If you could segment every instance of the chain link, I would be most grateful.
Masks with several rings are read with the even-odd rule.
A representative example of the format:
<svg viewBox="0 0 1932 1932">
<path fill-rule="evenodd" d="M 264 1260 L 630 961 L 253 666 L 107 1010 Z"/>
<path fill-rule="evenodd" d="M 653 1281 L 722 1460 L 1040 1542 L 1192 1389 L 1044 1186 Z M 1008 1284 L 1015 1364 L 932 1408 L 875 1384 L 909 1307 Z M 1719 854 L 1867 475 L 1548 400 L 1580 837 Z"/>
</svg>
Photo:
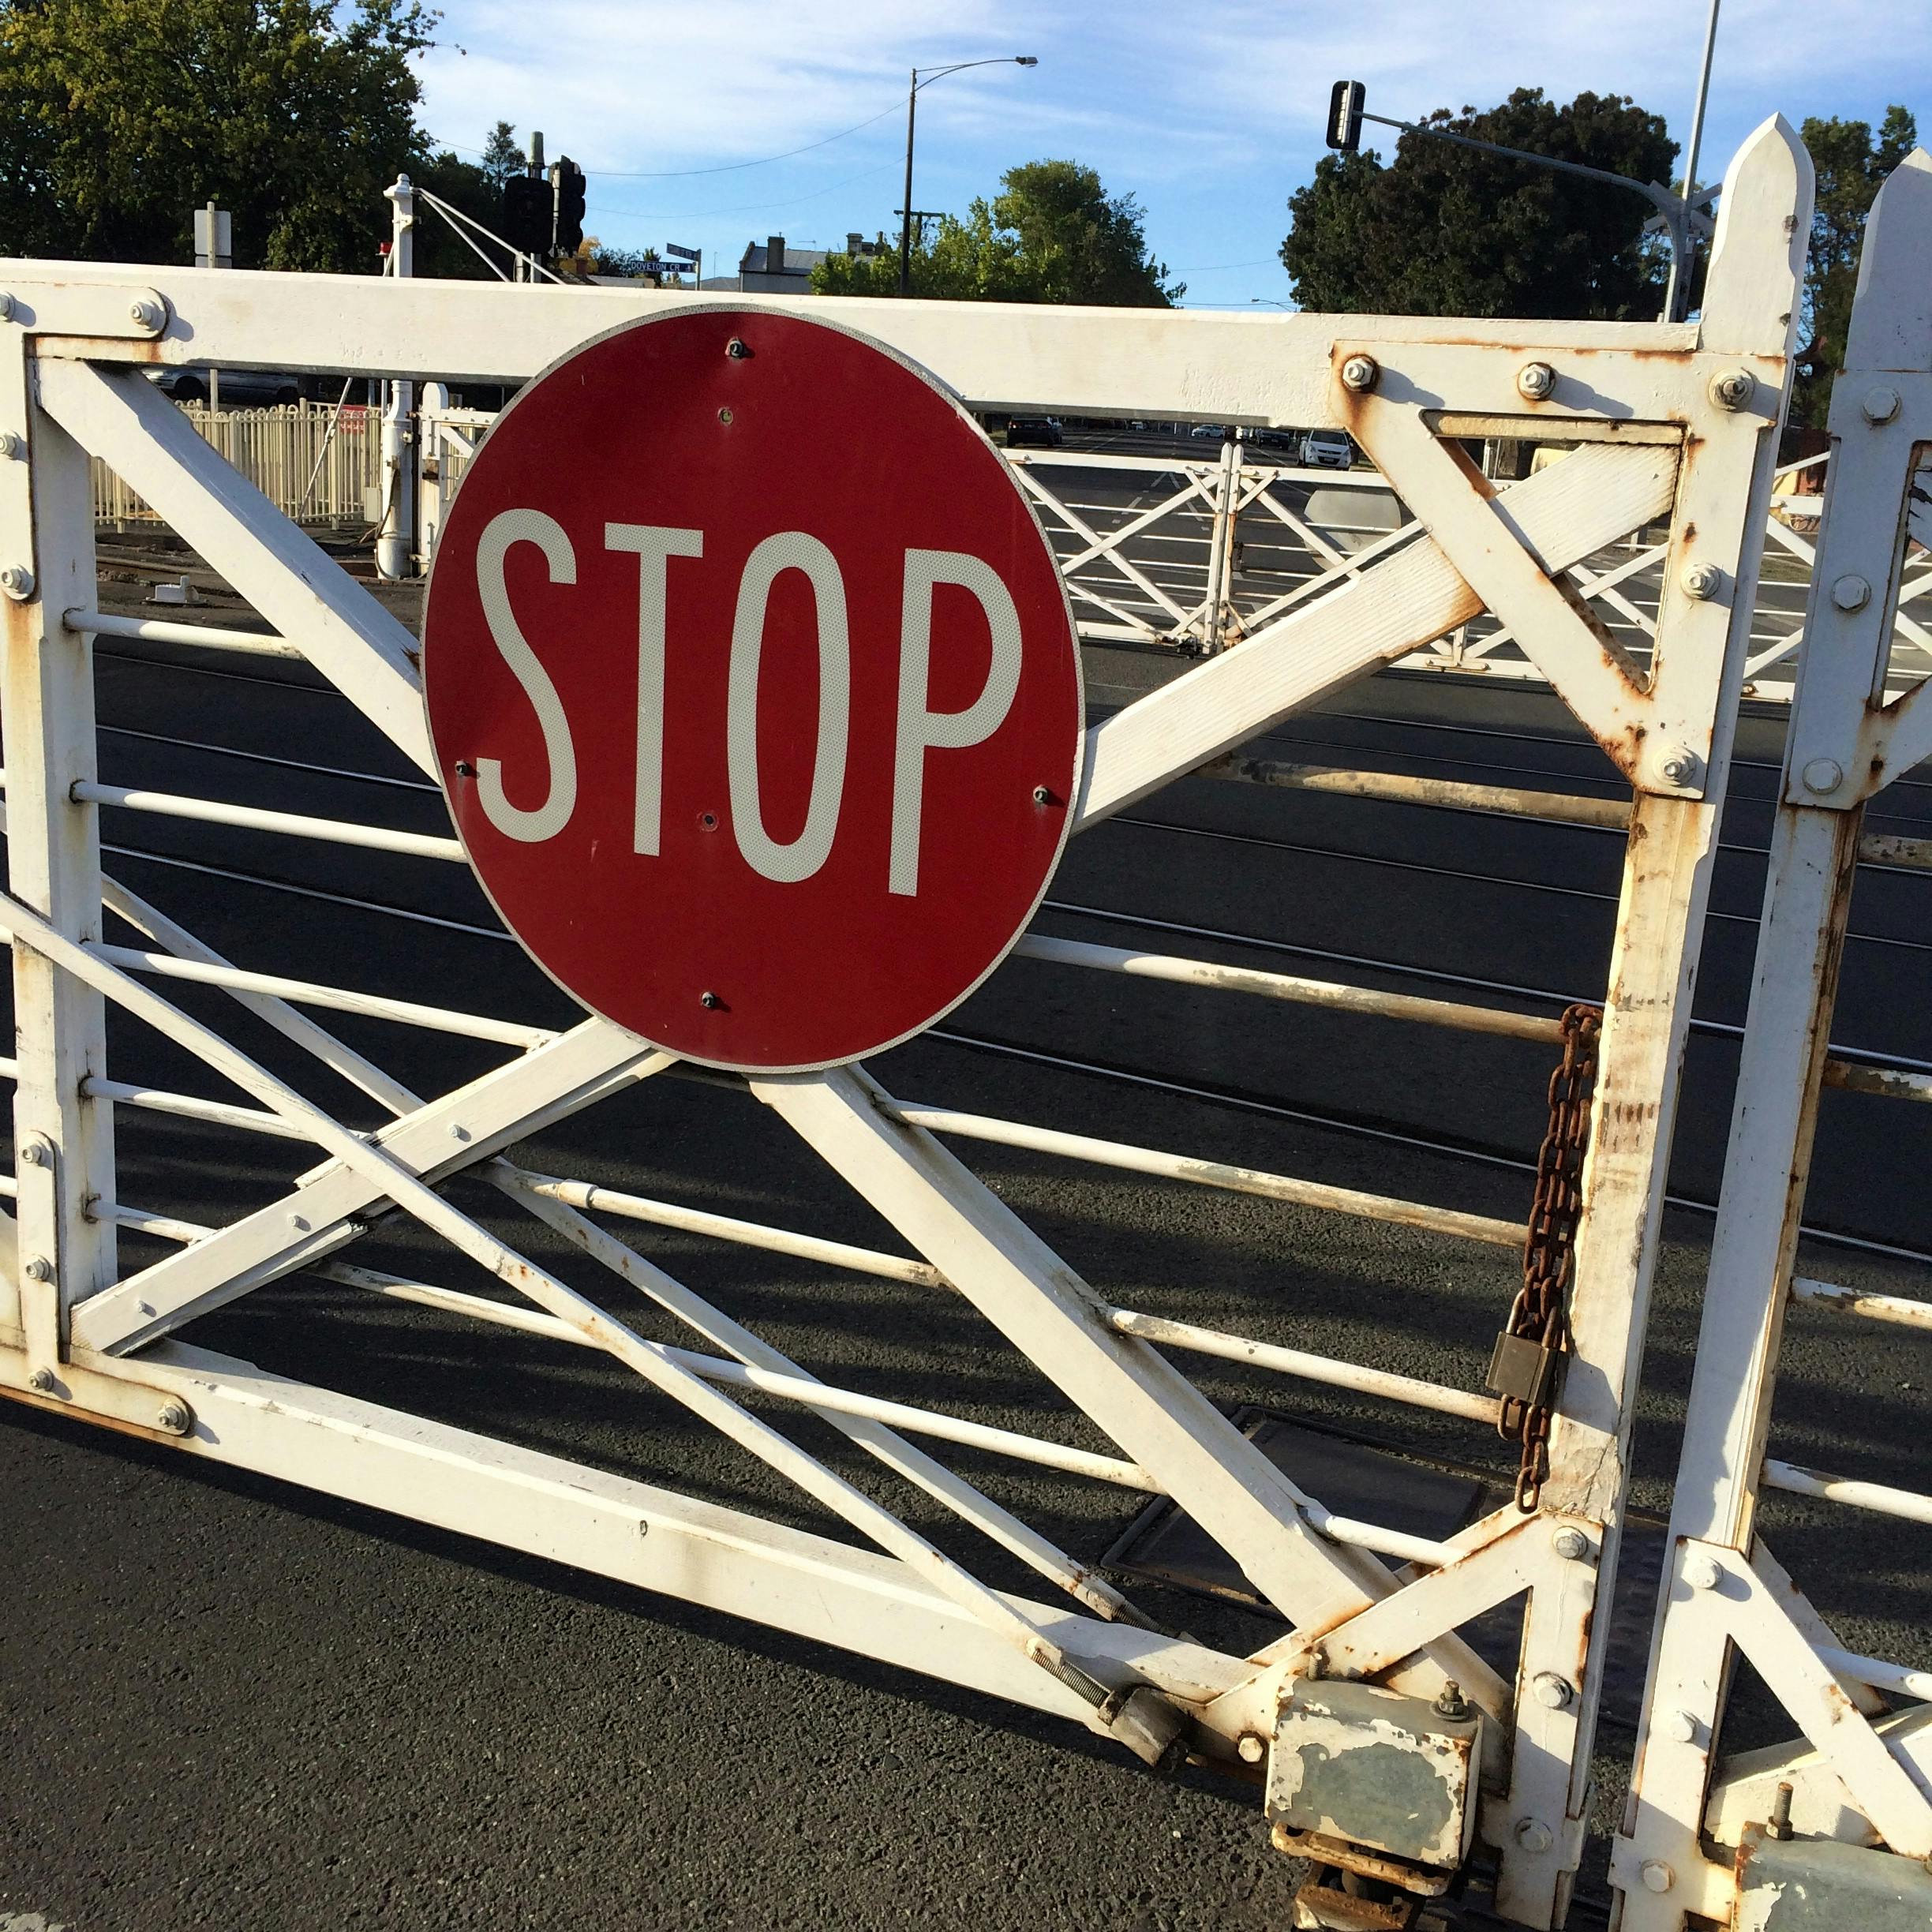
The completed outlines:
<svg viewBox="0 0 1932 1932">
<path fill-rule="evenodd" d="M 1557 1357 L 1567 1350 L 1567 1312 L 1575 1237 L 1582 1206 L 1582 1177 L 1597 1068 L 1601 1009 L 1579 1003 L 1566 1008 L 1560 1019 L 1563 1054 L 1549 1082 L 1549 1124 L 1538 1155 L 1534 1194 L 1524 1250 L 1522 1284 L 1513 1302 L 1505 1332 Z M 1534 1512 L 1548 1470 L 1548 1441 L 1559 1378 L 1551 1373 L 1537 1401 L 1505 1396 L 1499 1410 L 1499 1433 L 1522 1447 L 1515 1498 L 1519 1511 Z"/>
</svg>

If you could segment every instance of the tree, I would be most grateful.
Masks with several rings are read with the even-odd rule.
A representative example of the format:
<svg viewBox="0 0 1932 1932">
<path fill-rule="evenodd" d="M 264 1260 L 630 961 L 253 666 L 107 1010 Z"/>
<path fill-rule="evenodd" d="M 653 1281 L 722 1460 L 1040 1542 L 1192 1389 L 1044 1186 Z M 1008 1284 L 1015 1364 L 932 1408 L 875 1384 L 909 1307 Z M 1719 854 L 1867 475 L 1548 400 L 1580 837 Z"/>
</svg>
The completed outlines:
<svg viewBox="0 0 1932 1932">
<path fill-rule="evenodd" d="M 1147 251 L 1144 212 L 1133 194 L 1109 197 L 1096 170 L 1070 161 L 1040 160 L 1007 170 L 994 199 L 975 198 L 964 219 L 943 216 L 930 242 L 922 234 L 912 253 L 912 293 L 932 298 L 1138 306 L 1170 306 L 1185 292 L 1184 285 L 1170 285 L 1167 268 Z M 831 255 L 811 272 L 814 290 L 829 294 L 896 294 L 898 286 L 898 256 L 896 250 L 869 255 Z"/>
<path fill-rule="evenodd" d="M 1653 318 L 1661 309 L 1668 258 L 1641 232 L 1650 212 L 1636 193 L 1460 148 L 1422 134 L 1402 134 L 1388 166 L 1373 152 L 1324 157 L 1311 182 L 1290 200 L 1293 226 L 1279 252 L 1301 306 L 1324 311 L 1606 319 Z M 1662 119 L 1624 97 L 1582 94 L 1564 107 L 1526 88 L 1492 110 L 1436 111 L 1421 124 L 1649 182 L 1670 182 L 1676 151 Z"/>
<path fill-rule="evenodd" d="M 515 127 L 507 121 L 499 119 L 489 134 L 483 153 L 481 171 L 487 188 L 500 199 L 506 181 L 526 171 L 528 165 L 526 152 L 515 140 Z"/>
<path fill-rule="evenodd" d="M 0 243 L 9 253 L 163 263 L 191 257 L 193 209 L 212 199 L 233 212 L 237 267 L 375 271 L 383 214 L 382 190 L 402 171 L 466 165 L 431 156 L 414 118 L 420 89 L 410 58 L 427 45 L 438 17 L 412 0 L 0 0 Z"/>
<path fill-rule="evenodd" d="M 1791 406 L 1791 420 L 1812 427 L 1824 427 L 1833 379 L 1843 362 L 1859 253 L 1869 212 L 1884 179 L 1909 155 L 1918 142 L 1915 118 L 1904 106 L 1889 106 L 1875 140 L 1869 122 L 1807 118 L 1800 132 L 1817 170 L 1814 210 L 1804 288 L 1799 373 Z"/>
</svg>

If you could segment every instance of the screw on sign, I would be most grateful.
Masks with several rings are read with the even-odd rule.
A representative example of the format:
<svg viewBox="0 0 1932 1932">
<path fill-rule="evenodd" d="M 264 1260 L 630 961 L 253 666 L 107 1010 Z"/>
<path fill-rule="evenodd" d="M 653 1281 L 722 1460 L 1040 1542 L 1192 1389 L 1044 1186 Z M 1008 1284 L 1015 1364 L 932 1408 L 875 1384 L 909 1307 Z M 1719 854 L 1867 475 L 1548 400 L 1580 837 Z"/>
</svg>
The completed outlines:
<svg viewBox="0 0 1932 1932">
<path fill-rule="evenodd" d="M 952 395 L 915 365 L 841 326 L 721 306 L 644 320 L 591 341 L 552 365 L 501 415 L 468 467 L 439 543 L 424 612 L 424 682 L 429 725 L 455 822 L 485 889 L 537 963 L 586 1005 L 668 1050 L 710 1065 L 767 1073 L 844 1063 L 907 1038 L 959 1003 L 1004 956 L 1035 911 L 1064 845 L 1080 778 L 1084 711 L 1072 617 L 1049 545 L 1009 469 Z"/>
</svg>

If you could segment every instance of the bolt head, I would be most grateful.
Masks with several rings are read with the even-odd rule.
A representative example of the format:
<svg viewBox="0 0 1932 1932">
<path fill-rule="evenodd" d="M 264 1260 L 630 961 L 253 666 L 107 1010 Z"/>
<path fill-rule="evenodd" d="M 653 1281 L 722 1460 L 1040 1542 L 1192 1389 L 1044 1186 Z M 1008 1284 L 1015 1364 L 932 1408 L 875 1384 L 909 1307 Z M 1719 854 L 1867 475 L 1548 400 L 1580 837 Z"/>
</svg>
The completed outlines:
<svg viewBox="0 0 1932 1932">
<path fill-rule="evenodd" d="M 1563 1526 L 1557 1529 L 1552 1535 L 1552 1545 L 1556 1554 L 1566 1560 L 1579 1560 L 1588 1556 L 1590 1548 L 1589 1540 L 1585 1532 L 1574 1526 Z"/>
<path fill-rule="evenodd" d="M 1660 1720 L 1660 1728 L 1666 1737 L 1674 1741 L 1687 1743 L 1695 1740 L 1698 1728 L 1697 1721 L 1692 1714 L 1681 1709 L 1665 1713 Z"/>
<path fill-rule="evenodd" d="M 1537 1701 L 1546 1708 L 1557 1709 L 1567 1708 L 1573 1701 L 1575 1694 L 1574 1687 L 1558 1673 L 1545 1672 L 1538 1675 L 1534 1680 L 1533 1689 Z"/>
<path fill-rule="evenodd" d="M 1533 1855 L 1539 1855 L 1549 1851 L 1554 1842 L 1553 1836 L 1548 1826 L 1537 1818 L 1526 1818 L 1517 1822 L 1514 1833 L 1516 1843 L 1522 1849 Z"/>
<path fill-rule="evenodd" d="M 1837 578 L 1832 586 L 1831 599 L 1835 608 L 1850 614 L 1863 608 L 1870 600 L 1871 591 L 1868 581 L 1853 573 Z"/>
<path fill-rule="evenodd" d="M 16 432 L 11 431 L 0 432 L 0 460 L 13 460 L 21 456 L 24 451 L 24 439 Z"/>
<path fill-rule="evenodd" d="M 706 990 L 700 993 L 700 1005 L 707 1009 L 716 1009 L 722 1005 L 721 998 L 714 991 Z"/>
<path fill-rule="evenodd" d="M 1687 566 L 1680 578 L 1685 594 L 1697 601 L 1708 601 L 1715 597 L 1722 584 L 1723 574 L 1717 566 L 1707 561 L 1698 561 Z"/>
<path fill-rule="evenodd" d="M 31 1258 L 24 1264 L 23 1271 L 28 1279 L 39 1282 L 47 1282 L 54 1279 L 54 1271 L 52 1263 L 45 1257 L 36 1256 Z"/>
<path fill-rule="evenodd" d="M 55 1379 L 52 1371 L 43 1367 L 34 1370 L 29 1378 L 29 1387 L 36 1392 L 47 1393 L 54 1387 Z"/>
<path fill-rule="evenodd" d="M 169 1401 L 161 1406 L 156 1417 L 157 1425 L 163 1431 L 179 1435 L 188 1428 L 191 1418 L 187 1406 L 178 1401 Z"/>
<path fill-rule="evenodd" d="M 15 601 L 25 601 L 32 596 L 36 584 L 32 571 L 24 565 L 10 564 L 0 568 L 0 591 Z"/>
<path fill-rule="evenodd" d="M 731 425 L 734 420 L 734 413 L 728 406 L 720 406 L 717 411 L 717 419 L 721 424 L 728 426 Z"/>
<path fill-rule="evenodd" d="M 144 298 L 135 300 L 129 306 L 129 318 L 136 325 L 144 329 L 155 330 L 159 328 L 164 319 L 164 313 L 159 304 L 152 299 Z"/>
<path fill-rule="evenodd" d="M 1684 1567 L 1684 1576 L 1694 1588 L 1702 1590 L 1715 1590 L 1722 1579 L 1723 1572 L 1716 1560 L 1708 1554 L 1696 1553 L 1687 1559 Z"/>
<path fill-rule="evenodd" d="M 1548 363 L 1533 361 L 1524 365 L 1517 376 L 1517 386 L 1520 394 L 1530 401 L 1546 399 L 1552 392 L 1556 385 L 1556 373 Z"/>
<path fill-rule="evenodd" d="M 1266 1741 L 1259 1733 L 1247 1732 L 1241 1734 L 1237 1741 L 1237 1751 L 1242 1762 L 1252 1765 L 1260 1763 L 1267 1752 Z"/>
<path fill-rule="evenodd" d="M 747 359 L 751 356 L 751 351 L 741 339 L 732 338 L 726 344 L 726 354 L 731 359 Z"/>
<path fill-rule="evenodd" d="M 9 320 L 13 318 L 15 310 L 15 300 L 10 293 L 0 291 L 0 321 Z"/>
<path fill-rule="evenodd" d="M 1801 781 L 1807 790 L 1816 795 L 1824 796 L 1836 791 L 1843 781 L 1844 775 L 1842 767 L 1833 758 L 1821 757 L 1809 760 L 1801 769 Z"/>
<path fill-rule="evenodd" d="M 1694 782 L 1698 773 L 1701 762 L 1695 751 L 1687 746 L 1678 745 L 1668 747 L 1659 762 L 1659 770 L 1664 781 L 1673 785 L 1686 786 Z"/>
<path fill-rule="evenodd" d="M 48 1151 L 45 1144 L 37 1140 L 30 1140 L 21 1148 L 19 1159 L 25 1164 L 34 1166 L 44 1166 L 49 1163 Z"/>
<path fill-rule="evenodd" d="M 460 1123 L 451 1122 L 447 1128 L 448 1138 L 460 1143 L 466 1143 L 472 1138 L 470 1130 Z"/>
<path fill-rule="evenodd" d="M 299 1213 L 291 1212 L 288 1216 L 288 1224 L 295 1232 L 304 1233 L 310 1230 L 311 1223 L 309 1219 Z"/>
<path fill-rule="evenodd" d="M 1641 1868 L 1641 1876 L 1646 1889 L 1655 1893 L 1668 1893 L 1675 1885 L 1675 1874 L 1672 1867 L 1662 1860 L 1646 1861 Z"/>
<path fill-rule="evenodd" d="M 1712 399 L 1723 410 L 1735 411 L 1742 409 L 1750 401 L 1757 386 L 1755 376 L 1748 369 L 1735 369 L 1719 373 L 1713 378 L 1709 389 Z"/>
<path fill-rule="evenodd" d="M 1861 407 L 1866 421 L 1876 427 L 1892 422 L 1898 414 L 1902 403 L 1899 392 L 1888 385 L 1878 385 L 1868 391 L 1862 399 Z"/>
<path fill-rule="evenodd" d="M 1379 365 L 1372 358 L 1365 355 L 1357 354 L 1349 357 L 1342 364 L 1340 373 L 1343 386 L 1352 391 L 1360 392 L 1367 391 L 1374 387 L 1380 374 Z"/>
</svg>

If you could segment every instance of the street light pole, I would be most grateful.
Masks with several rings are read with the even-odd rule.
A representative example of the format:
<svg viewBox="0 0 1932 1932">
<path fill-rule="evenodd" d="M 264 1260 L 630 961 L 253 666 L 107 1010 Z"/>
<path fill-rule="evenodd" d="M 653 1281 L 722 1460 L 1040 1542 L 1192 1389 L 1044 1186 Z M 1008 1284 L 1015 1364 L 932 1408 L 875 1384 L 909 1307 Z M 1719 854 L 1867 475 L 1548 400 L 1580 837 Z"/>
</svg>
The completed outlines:
<svg viewBox="0 0 1932 1932">
<path fill-rule="evenodd" d="M 1689 140 L 1683 179 L 1683 197 L 1687 203 L 1697 193 L 1697 170 L 1721 0 L 1711 0 L 1707 24 L 1698 93 Z M 1673 255 L 1667 286 L 1664 320 L 1677 320 L 1681 287 L 1681 301 L 1687 307 L 1691 278 L 1690 265 L 1673 238 Z M 1687 248 L 1688 234 L 1683 238 Z"/>
<path fill-rule="evenodd" d="M 911 230 L 913 202 L 912 198 L 915 122 L 919 78 L 917 68 L 912 69 L 908 94 L 908 120 L 898 292 L 901 298 L 910 295 Z"/>
<path fill-rule="evenodd" d="M 912 69 L 908 95 L 907 139 L 901 238 L 900 249 L 899 295 L 903 298 L 910 296 L 911 225 L 913 217 L 912 188 L 916 94 L 923 88 L 949 74 L 969 68 L 994 64 L 1014 64 L 1027 68 L 1038 66 L 1036 56 L 1001 57 L 957 63 L 927 72 L 924 80 L 917 67 Z"/>
</svg>

